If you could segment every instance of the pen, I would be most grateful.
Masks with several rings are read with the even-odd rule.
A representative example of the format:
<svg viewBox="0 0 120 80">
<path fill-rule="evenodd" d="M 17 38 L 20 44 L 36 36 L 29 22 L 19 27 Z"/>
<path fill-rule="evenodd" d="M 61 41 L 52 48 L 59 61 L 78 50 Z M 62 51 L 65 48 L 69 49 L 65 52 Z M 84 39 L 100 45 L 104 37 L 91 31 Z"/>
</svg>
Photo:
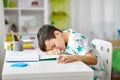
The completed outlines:
<svg viewBox="0 0 120 80">
<path fill-rule="evenodd" d="M 22 39 L 22 35 L 20 35 L 19 38 L 20 41 Z"/>
<path fill-rule="evenodd" d="M 14 41 L 18 41 L 22 39 L 22 35 L 16 34 L 15 35 L 14 31 L 10 30 L 10 36 L 13 37 Z"/>
<path fill-rule="evenodd" d="M 15 35 L 14 34 L 14 39 L 15 41 L 19 41 L 17 36 Z"/>
</svg>

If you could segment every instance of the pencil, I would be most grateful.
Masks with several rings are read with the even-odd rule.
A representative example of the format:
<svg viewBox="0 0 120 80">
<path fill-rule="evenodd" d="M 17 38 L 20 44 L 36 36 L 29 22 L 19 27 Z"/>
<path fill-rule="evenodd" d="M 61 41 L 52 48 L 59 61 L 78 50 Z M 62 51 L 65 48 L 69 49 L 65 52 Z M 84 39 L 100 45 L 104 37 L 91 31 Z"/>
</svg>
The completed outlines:
<svg viewBox="0 0 120 80">
<path fill-rule="evenodd" d="M 14 31 L 10 30 L 10 36 L 14 37 L 12 36 L 14 36 Z"/>
<path fill-rule="evenodd" d="M 14 34 L 14 39 L 15 41 L 19 41 L 18 37 Z"/>
<path fill-rule="evenodd" d="M 22 39 L 22 35 L 20 35 L 19 38 L 20 41 Z"/>
</svg>

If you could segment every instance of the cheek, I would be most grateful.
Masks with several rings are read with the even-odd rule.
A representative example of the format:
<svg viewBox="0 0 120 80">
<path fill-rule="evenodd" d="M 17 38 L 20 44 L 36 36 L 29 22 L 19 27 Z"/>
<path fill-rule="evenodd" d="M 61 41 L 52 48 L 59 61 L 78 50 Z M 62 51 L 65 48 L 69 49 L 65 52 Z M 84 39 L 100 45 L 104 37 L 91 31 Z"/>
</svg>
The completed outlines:
<svg viewBox="0 0 120 80">
<path fill-rule="evenodd" d="M 57 41 L 56 46 L 57 47 L 61 47 L 59 48 L 65 49 L 65 44 L 63 40 L 59 41 Z"/>
</svg>

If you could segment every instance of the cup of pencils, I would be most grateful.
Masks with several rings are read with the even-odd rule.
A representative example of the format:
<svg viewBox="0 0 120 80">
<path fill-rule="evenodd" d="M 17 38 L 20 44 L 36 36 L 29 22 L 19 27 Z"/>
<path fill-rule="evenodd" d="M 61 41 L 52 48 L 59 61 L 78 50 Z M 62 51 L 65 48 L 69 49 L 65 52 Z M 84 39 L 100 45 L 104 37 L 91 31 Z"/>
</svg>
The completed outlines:
<svg viewBox="0 0 120 80">
<path fill-rule="evenodd" d="M 23 42 L 21 41 L 13 41 L 13 51 L 23 51 L 23 47 L 22 46 Z"/>
<path fill-rule="evenodd" d="M 23 46 L 23 41 L 20 39 L 22 39 L 22 35 L 15 34 L 14 32 L 10 30 L 10 33 L 13 38 L 13 51 L 23 51 L 23 47 L 22 44 Z"/>
</svg>

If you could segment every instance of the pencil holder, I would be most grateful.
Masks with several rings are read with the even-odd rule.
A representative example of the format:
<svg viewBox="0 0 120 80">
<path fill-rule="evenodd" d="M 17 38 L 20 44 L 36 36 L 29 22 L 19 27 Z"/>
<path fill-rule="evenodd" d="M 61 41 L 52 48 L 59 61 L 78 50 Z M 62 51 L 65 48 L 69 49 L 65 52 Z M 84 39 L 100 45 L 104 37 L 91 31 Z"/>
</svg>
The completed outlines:
<svg viewBox="0 0 120 80">
<path fill-rule="evenodd" d="M 13 51 L 23 51 L 23 46 L 22 48 L 23 41 L 13 41 Z"/>
</svg>

